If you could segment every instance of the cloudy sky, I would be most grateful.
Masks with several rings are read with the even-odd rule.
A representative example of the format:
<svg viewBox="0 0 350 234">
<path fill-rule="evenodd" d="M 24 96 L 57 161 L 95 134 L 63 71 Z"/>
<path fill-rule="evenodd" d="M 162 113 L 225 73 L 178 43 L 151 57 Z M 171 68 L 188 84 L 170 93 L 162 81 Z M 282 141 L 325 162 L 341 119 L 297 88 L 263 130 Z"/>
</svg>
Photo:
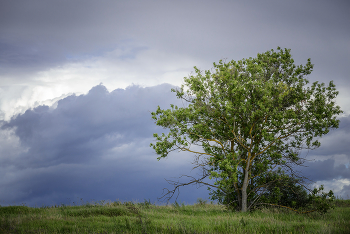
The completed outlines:
<svg viewBox="0 0 350 234">
<path fill-rule="evenodd" d="M 349 142 L 350 136 L 350 79 L 348 69 L 350 62 L 350 3 L 346 0 L 281 1 L 277 0 L 235 1 L 231 0 L 201 1 L 162 1 L 158 0 L 140 1 L 102 1 L 78 0 L 70 1 L 23 0 L 21 1 L 0 1 L 0 205 L 19 204 L 34 206 L 68 203 L 73 201 L 126 200 L 142 201 L 147 198 L 154 202 L 161 196 L 163 187 L 171 188 L 164 179 L 171 179 L 182 174 L 190 174 L 192 155 L 174 152 L 168 159 L 157 161 L 157 154 L 148 146 L 153 140 L 152 134 L 164 132 L 162 128 L 155 126 L 150 114 L 159 105 L 163 108 L 168 108 L 170 104 L 181 104 L 169 89 L 181 85 L 184 78 L 194 71 L 193 65 L 206 71 L 221 59 L 234 60 L 251 57 L 277 47 L 289 48 L 297 64 L 305 64 L 309 57 L 315 66 L 312 74 L 308 77 L 310 82 L 319 81 L 327 84 L 333 80 L 339 93 L 336 101 L 344 112 L 340 117 L 340 127 L 320 139 L 321 147 L 316 150 L 304 152 L 310 160 L 303 172 L 318 185 L 322 184 L 344 198 L 350 198 Z M 205 187 L 190 186 L 180 190 L 179 200 L 192 204 L 198 197 L 209 198 Z"/>
</svg>

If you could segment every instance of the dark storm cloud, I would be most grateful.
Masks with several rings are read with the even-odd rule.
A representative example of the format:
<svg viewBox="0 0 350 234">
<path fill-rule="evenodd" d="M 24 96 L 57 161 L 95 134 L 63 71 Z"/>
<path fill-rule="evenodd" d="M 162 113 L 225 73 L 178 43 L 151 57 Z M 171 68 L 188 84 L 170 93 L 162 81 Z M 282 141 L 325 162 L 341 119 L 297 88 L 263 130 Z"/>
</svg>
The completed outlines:
<svg viewBox="0 0 350 234">
<path fill-rule="evenodd" d="M 47 166 L 51 164 L 64 163 L 77 163 L 88 160 L 100 154 L 105 150 L 115 146 L 126 144 L 140 139 L 152 137 L 153 132 L 156 130 L 155 126 L 152 122 L 150 114 L 156 107 L 154 103 L 164 104 L 164 100 L 168 103 L 170 85 L 162 85 L 157 88 L 141 88 L 137 86 L 130 86 L 126 90 L 120 89 L 115 90 L 110 93 L 102 84 L 91 89 L 88 94 L 79 96 L 72 95 L 59 101 L 56 108 L 52 110 L 47 106 L 40 106 L 14 117 L 7 123 L 2 126 L 2 129 L 15 128 L 15 133 L 20 139 L 23 145 L 30 147 L 28 161 L 23 161 L 23 166 L 28 167 L 32 167 Z M 159 97 L 168 97 L 166 98 L 158 101 Z"/>
<path fill-rule="evenodd" d="M 309 179 L 315 181 L 325 180 L 340 179 L 350 179 L 350 170 L 345 164 L 341 164 L 337 166 L 335 164 L 335 160 L 333 159 L 326 159 L 328 160 L 321 161 L 317 161 L 305 163 L 306 168 L 303 171 L 303 175 Z"/>
<path fill-rule="evenodd" d="M 187 161 L 167 164 L 166 160 L 157 163 L 156 155 L 149 145 L 153 140 L 153 132 L 164 132 L 152 122 L 150 111 L 155 111 L 158 104 L 163 108 L 168 108 L 170 103 L 182 105 L 170 91 L 172 85 L 165 84 L 148 88 L 142 88 L 138 86 L 131 86 L 125 89 L 118 89 L 110 92 L 102 85 L 95 86 L 85 95 L 67 97 L 59 101 L 55 109 L 44 106 L 40 106 L 14 117 L 8 122 L 3 123 L 2 131 L 12 130 L 19 139 L 22 147 L 27 149 L 9 157 L 2 155 L 1 164 L 3 176 L 0 182 L 3 191 L 0 195 L 0 202 L 25 202 L 31 205 L 37 205 L 67 202 L 67 198 L 74 200 L 78 197 L 88 200 L 95 199 L 114 200 L 118 198 L 124 200 L 149 198 L 153 200 L 160 196 L 163 187 L 169 187 L 163 179 L 172 176 L 178 176 L 182 173 L 190 173 L 190 166 Z M 185 197 L 195 200 L 199 193 L 196 189 Z"/>
<path fill-rule="evenodd" d="M 319 140 L 321 144 L 321 146 L 319 149 L 315 150 L 315 154 L 320 155 L 333 155 L 337 154 L 339 155 L 343 154 L 348 156 L 349 163 L 350 161 L 349 145 L 350 134 L 350 116 L 344 116 L 346 117 L 342 117 L 336 118 L 340 121 L 338 129 L 331 129 L 326 135 L 322 136 Z"/>
</svg>

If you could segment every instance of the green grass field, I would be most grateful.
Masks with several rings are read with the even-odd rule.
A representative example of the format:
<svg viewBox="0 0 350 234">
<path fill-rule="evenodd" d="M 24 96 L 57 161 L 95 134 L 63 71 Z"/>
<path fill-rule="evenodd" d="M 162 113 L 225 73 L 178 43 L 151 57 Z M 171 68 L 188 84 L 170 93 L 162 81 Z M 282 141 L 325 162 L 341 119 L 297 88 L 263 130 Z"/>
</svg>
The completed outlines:
<svg viewBox="0 0 350 234">
<path fill-rule="evenodd" d="M 301 215 L 287 210 L 275 209 L 265 209 L 244 213 L 227 211 L 223 205 L 209 204 L 202 200 L 194 205 L 175 204 L 167 205 L 154 205 L 146 201 L 142 203 L 123 202 L 102 202 L 93 204 L 89 203 L 75 206 L 58 206 L 35 208 L 24 206 L 12 206 L 0 207 L 0 233 L 45 233 L 49 234 L 56 233 L 89 233 L 93 234 L 116 233 L 284 233 L 346 233 L 350 233 L 350 200 L 336 200 L 337 207 L 324 215 L 316 213 Z"/>
</svg>

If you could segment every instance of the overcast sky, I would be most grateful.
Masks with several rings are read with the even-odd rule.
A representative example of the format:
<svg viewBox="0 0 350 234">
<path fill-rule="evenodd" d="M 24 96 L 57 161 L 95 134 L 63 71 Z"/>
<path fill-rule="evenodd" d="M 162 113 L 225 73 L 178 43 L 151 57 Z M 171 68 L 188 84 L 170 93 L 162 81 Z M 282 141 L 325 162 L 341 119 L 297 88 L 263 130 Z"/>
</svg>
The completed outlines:
<svg viewBox="0 0 350 234">
<path fill-rule="evenodd" d="M 278 0 L 234 1 L 230 0 L 204 1 L 106 1 L 79 0 L 69 1 L 22 0 L 18 1 L 0 1 L 0 187 L 0 205 L 24 203 L 31 206 L 49 205 L 82 200 L 139 200 L 148 199 L 154 201 L 161 196 L 163 187 L 172 188 L 163 180 L 190 173 L 193 157 L 189 154 L 174 152 L 165 160 L 157 161 L 157 154 L 148 146 L 153 140 L 152 133 L 166 131 L 154 124 L 150 114 L 159 105 L 163 108 L 169 108 L 170 104 L 180 103 L 169 89 L 181 85 L 184 78 L 194 71 L 193 65 L 204 71 L 210 69 L 221 59 L 234 60 L 251 57 L 278 47 L 289 48 L 297 64 L 305 64 L 309 57 L 314 65 L 314 71 L 308 78 L 312 82 L 319 81 L 327 84 L 333 80 L 339 93 L 336 101 L 344 112 L 340 117 L 340 126 L 320 139 L 321 147 L 315 150 L 303 153 L 311 160 L 303 172 L 318 185 L 322 184 L 344 198 L 350 198 L 350 143 L 350 79 L 348 69 L 350 62 L 350 3 L 346 0 L 282 1 Z M 205 187 L 190 186 L 180 190 L 179 200 L 191 204 L 199 197 L 207 199 L 209 194 Z"/>
</svg>

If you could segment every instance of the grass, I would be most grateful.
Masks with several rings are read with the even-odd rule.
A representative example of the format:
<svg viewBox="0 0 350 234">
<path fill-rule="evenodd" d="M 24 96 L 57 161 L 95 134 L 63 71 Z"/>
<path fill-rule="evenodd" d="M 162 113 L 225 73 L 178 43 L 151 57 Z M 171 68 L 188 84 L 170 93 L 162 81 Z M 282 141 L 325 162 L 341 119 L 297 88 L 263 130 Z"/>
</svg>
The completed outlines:
<svg viewBox="0 0 350 234">
<path fill-rule="evenodd" d="M 170 205 L 155 205 L 146 200 L 142 203 L 124 202 L 102 202 L 93 204 L 89 203 L 71 206 L 64 205 L 47 207 L 35 208 L 24 206 L 12 206 L 0 207 L 0 233 L 26 233 L 30 234 L 43 233 L 83 233 L 96 234 L 119 233 L 241 233 L 340 233 L 350 233 L 350 200 L 336 200 L 337 207 L 324 215 L 316 213 L 305 215 L 300 215 L 287 210 L 275 209 L 265 209 L 244 213 L 227 211 L 224 206 L 210 203 L 199 199 L 197 204 L 189 205 L 175 203 Z"/>
</svg>

